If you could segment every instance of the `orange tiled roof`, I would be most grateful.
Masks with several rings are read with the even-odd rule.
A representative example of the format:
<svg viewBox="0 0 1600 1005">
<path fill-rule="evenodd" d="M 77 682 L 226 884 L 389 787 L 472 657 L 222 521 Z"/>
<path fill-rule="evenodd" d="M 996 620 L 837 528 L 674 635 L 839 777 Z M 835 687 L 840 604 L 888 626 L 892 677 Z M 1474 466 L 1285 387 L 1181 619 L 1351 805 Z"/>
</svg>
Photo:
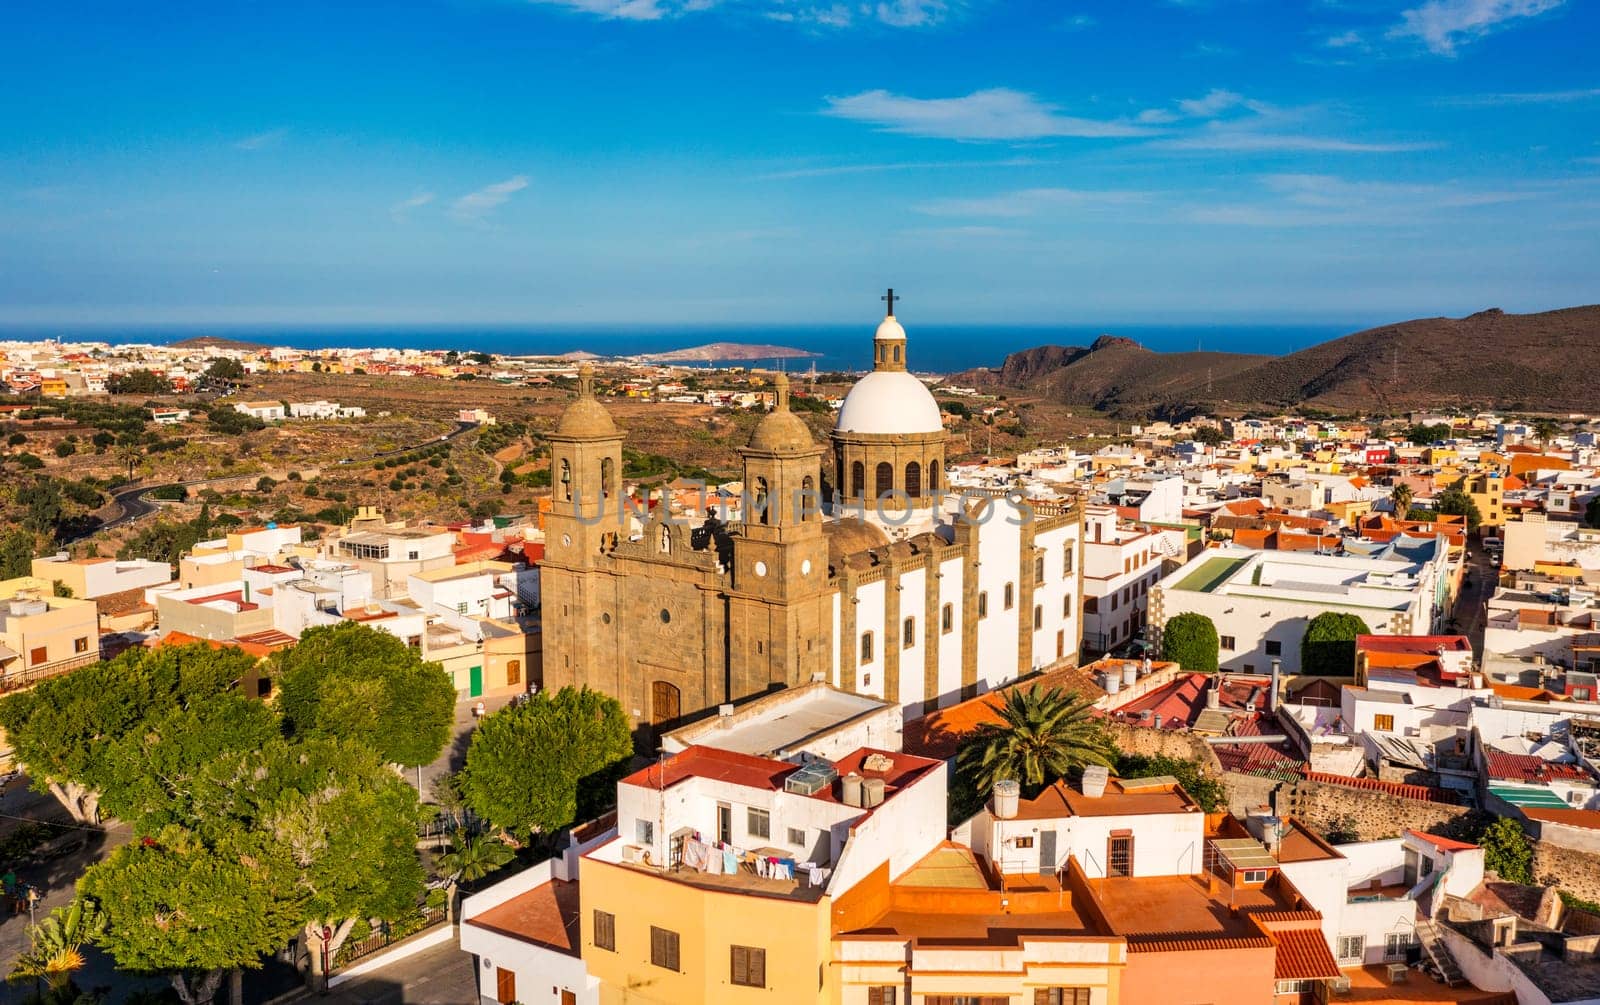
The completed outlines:
<svg viewBox="0 0 1600 1005">
<path fill-rule="evenodd" d="M 1448 851 L 1473 850 L 1480 846 L 1428 833 L 1414 829 L 1408 828 L 1406 832 L 1443 850 Z"/>
<path fill-rule="evenodd" d="M 902 748 L 908 752 L 943 759 L 953 757 L 961 740 L 983 724 L 999 722 L 997 710 L 1006 691 L 1020 687 L 1062 688 L 1079 693 L 1082 697 L 1098 699 L 1106 693 L 1095 684 L 1083 667 L 1066 667 L 1020 680 L 1000 689 L 934 712 L 905 723 Z M 1155 664 L 1159 668 L 1167 664 Z"/>
<path fill-rule="evenodd" d="M 1371 778 L 1357 778 L 1303 769 L 1301 773 L 1306 780 L 1327 784 L 1383 792 L 1406 798 L 1442 803 L 1453 802 L 1452 798 L 1442 790 L 1431 787 L 1394 782 Z"/>
<path fill-rule="evenodd" d="M 1600 830 L 1600 811 L 1569 808 L 1537 807 L 1518 807 L 1529 818 L 1547 822 Z"/>
<path fill-rule="evenodd" d="M 1320 927 L 1277 930 L 1272 933 L 1277 943 L 1276 968 L 1276 980 L 1301 980 L 1332 979 L 1340 976 L 1340 970 L 1329 949 Z"/>
</svg>

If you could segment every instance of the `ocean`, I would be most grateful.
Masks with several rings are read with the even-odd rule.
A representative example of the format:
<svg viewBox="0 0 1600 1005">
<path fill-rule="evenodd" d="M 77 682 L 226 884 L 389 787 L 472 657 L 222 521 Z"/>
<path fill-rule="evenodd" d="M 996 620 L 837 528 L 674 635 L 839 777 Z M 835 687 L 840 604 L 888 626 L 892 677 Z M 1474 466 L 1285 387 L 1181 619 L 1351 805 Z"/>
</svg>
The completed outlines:
<svg viewBox="0 0 1600 1005">
<path fill-rule="evenodd" d="M 583 349 L 603 356 L 627 356 L 693 347 L 716 342 L 775 345 L 815 351 L 819 357 L 780 361 L 790 371 L 853 371 L 870 369 L 872 326 L 557 326 L 533 327 L 217 325 L 154 326 L 70 326 L 34 324 L 0 327 L 0 339 L 73 339 L 162 344 L 205 335 L 304 349 L 380 347 L 480 351 L 511 355 L 554 355 Z M 998 366 L 1008 353 L 1046 344 L 1086 346 L 1102 335 L 1126 336 L 1155 351 L 1216 351 L 1286 354 L 1359 329 L 1364 325 L 1314 325 L 941 326 L 908 325 L 909 368 L 921 372 L 946 373 L 982 366 Z M 777 360 L 742 360 L 745 365 L 772 366 Z"/>
</svg>

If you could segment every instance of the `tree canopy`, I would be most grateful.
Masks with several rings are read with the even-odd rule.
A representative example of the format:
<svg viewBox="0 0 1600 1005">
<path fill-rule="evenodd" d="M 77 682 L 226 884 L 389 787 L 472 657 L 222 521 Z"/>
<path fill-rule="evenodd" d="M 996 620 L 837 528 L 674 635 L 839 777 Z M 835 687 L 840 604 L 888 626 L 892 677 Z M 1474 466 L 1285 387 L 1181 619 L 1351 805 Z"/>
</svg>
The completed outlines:
<svg viewBox="0 0 1600 1005">
<path fill-rule="evenodd" d="M 492 825 L 514 834 L 550 833 L 597 813 L 614 800 L 616 782 L 626 769 L 633 752 L 630 729 L 621 705 L 613 698 L 596 691 L 566 687 L 555 693 L 541 692 L 518 706 L 509 706 L 484 719 L 473 735 L 460 785 L 468 806 Z"/>
<path fill-rule="evenodd" d="M 150 719 L 228 690 L 254 666 L 254 658 L 236 649 L 199 644 L 130 650 L 113 660 L 83 667 L 69 674 L 40 681 L 34 688 L 0 699 L 0 726 L 5 728 L 17 760 L 25 766 L 37 790 L 52 792 L 81 823 L 96 820 L 100 799 L 118 780 L 116 766 L 118 742 L 133 729 Z"/>
<path fill-rule="evenodd" d="M 296 646 L 275 653 L 272 660 L 279 679 L 279 702 L 291 733 L 297 736 L 332 736 L 364 742 L 387 761 L 408 766 L 427 764 L 437 758 L 450 738 L 456 698 L 454 687 L 437 664 L 422 660 L 418 653 L 395 636 L 351 622 L 308 629 Z"/>
<path fill-rule="evenodd" d="M 1060 688 L 1046 689 L 1036 686 L 1008 689 L 996 711 L 1000 722 L 983 724 L 964 741 L 957 754 L 957 771 L 982 793 L 990 791 L 998 780 L 1018 781 L 1025 792 L 1035 793 L 1076 769 L 1089 765 L 1112 766 L 1117 752 L 1099 719 L 1093 717 L 1093 700 Z"/>
<path fill-rule="evenodd" d="M 1484 850 L 1485 867 L 1493 870 L 1506 882 L 1529 885 L 1534 882 L 1532 848 L 1526 835 L 1516 820 L 1506 817 L 1496 817 L 1484 830 L 1477 842 Z"/>
<path fill-rule="evenodd" d="M 1309 622 L 1300 647 L 1301 673 L 1310 675 L 1339 676 L 1354 674 L 1355 660 L 1355 640 L 1358 635 L 1370 634 L 1371 629 L 1359 616 L 1345 612 L 1324 611 Z"/>
<path fill-rule="evenodd" d="M 221 380 L 237 381 L 245 378 L 246 372 L 240 360 L 224 357 L 213 360 L 205 371 L 206 376 Z"/>
<path fill-rule="evenodd" d="M 126 373 L 113 375 L 106 382 L 107 390 L 112 394 L 164 395 L 172 393 L 173 385 L 170 380 L 147 369 L 135 369 Z"/>
<path fill-rule="evenodd" d="M 173 827 L 116 849 L 109 858 L 90 867 L 79 882 L 79 892 L 100 904 L 109 924 L 96 940 L 122 968 L 135 972 L 168 973 L 185 1005 L 211 1001 L 226 969 L 259 967 L 263 956 L 282 947 L 302 923 L 304 911 L 288 857 L 265 836 L 234 833 L 224 843 L 207 843 L 181 828 Z M 191 982 L 185 974 L 199 973 Z"/>
<path fill-rule="evenodd" d="M 1440 514 L 1464 516 L 1469 533 L 1476 533 L 1481 524 L 1481 512 L 1472 497 L 1465 491 L 1463 482 L 1458 480 L 1435 498 L 1434 511 Z"/>
<path fill-rule="evenodd" d="M 1162 659 L 1177 663 L 1187 672 L 1217 672 L 1220 640 L 1215 625 L 1208 616 L 1195 612 L 1185 612 L 1168 619 L 1161 629 Z"/>
<path fill-rule="evenodd" d="M 1227 805 L 1227 789 L 1218 779 L 1203 774 L 1199 762 L 1163 755 L 1146 755 L 1123 753 L 1118 757 L 1115 773 L 1117 777 L 1131 779 L 1167 776 L 1174 778 L 1205 812 L 1210 813 L 1225 809 Z"/>
</svg>

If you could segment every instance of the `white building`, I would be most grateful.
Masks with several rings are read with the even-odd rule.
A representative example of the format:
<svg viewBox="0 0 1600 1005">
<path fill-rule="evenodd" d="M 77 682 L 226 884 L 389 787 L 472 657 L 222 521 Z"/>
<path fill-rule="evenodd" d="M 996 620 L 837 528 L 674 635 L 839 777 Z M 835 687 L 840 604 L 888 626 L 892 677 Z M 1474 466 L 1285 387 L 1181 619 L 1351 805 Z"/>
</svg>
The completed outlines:
<svg viewBox="0 0 1600 1005">
<path fill-rule="evenodd" d="M 338 403 L 324 400 L 309 402 L 289 403 L 289 417 L 301 419 L 337 419 L 358 418 L 366 416 L 365 409 L 357 406 L 342 406 Z"/>
<path fill-rule="evenodd" d="M 1182 560 L 1186 545 L 1183 531 L 1141 529 L 1121 523 L 1115 508 L 1090 506 L 1085 509 L 1082 589 L 1084 646 L 1087 651 L 1104 652 L 1130 640 L 1143 630 L 1147 620 L 1149 590 L 1159 581 L 1165 562 Z"/>
<path fill-rule="evenodd" d="M 272 401 L 258 401 L 254 402 L 236 402 L 233 406 L 236 411 L 250 416 L 264 422 L 273 422 L 280 421 L 286 418 L 286 411 L 282 402 Z"/>
<path fill-rule="evenodd" d="M 1196 612 L 1211 618 L 1220 640 L 1219 667 L 1229 670 L 1265 673 L 1277 659 L 1284 673 L 1300 673 L 1300 644 L 1310 620 L 1325 611 L 1339 611 L 1360 616 L 1372 634 L 1428 635 L 1442 623 L 1449 594 L 1447 541 L 1401 537 L 1373 557 L 1276 551 L 1259 552 L 1233 546 L 1206 550 L 1151 588 L 1150 615 L 1153 641 L 1167 620 L 1181 613 Z"/>
</svg>

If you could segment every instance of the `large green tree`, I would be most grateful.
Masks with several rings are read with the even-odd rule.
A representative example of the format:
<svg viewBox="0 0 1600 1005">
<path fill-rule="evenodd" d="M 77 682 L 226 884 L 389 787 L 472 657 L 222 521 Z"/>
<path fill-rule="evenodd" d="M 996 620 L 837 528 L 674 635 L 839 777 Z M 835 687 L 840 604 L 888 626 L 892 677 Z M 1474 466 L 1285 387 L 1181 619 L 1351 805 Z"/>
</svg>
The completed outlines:
<svg viewBox="0 0 1600 1005">
<path fill-rule="evenodd" d="M 105 788 L 101 804 L 103 810 L 120 819 L 133 823 L 140 832 L 151 833 L 168 824 L 192 819 L 193 786 L 198 777 L 220 757 L 259 749 L 280 736 L 280 722 L 272 706 L 230 691 L 203 697 L 147 719 L 118 740 L 108 753 Z"/>
<path fill-rule="evenodd" d="M 36 790 L 52 792 L 78 822 L 97 822 L 99 804 L 107 787 L 116 783 L 115 754 L 119 741 L 141 724 L 168 711 L 226 691 L 254 665 L 254 658 L 234 648 L 216 648 L 199 644 L 130 650 L 113 660 L 83 667 L 70 674 L 44 680 L 30 689 L 0 699 L 0 727 L 4 727 L 17 761 L 25 767 Z"/>
<path fill-rule="evenodd" d="M 1169 618 L 1161 628 L 1162 660 L 1178 663 L 1185 671 L 1215 673 L 1218 667 L 1220 641 L 1215 625 L 1208 616 L 1195 612 L 1184 612 Z"/>
<path fill-rule="evenodd" d="M 468 806 L 490 824 L 515 834 L 551 833 L 600 811 L 614 799 L 615 783 L 626 768 L 633 752 L 630 728 L 622 708 L 615 699 L 596 691 L 566 687 L 555 693 L 541 692 L 520 705 L 507 707 L 485 718 L 473 735 L 460 785 Z"/>
<path fill-rule="evenodd" d="M 166 974 L 185 1005 L 211 1003 L 227 969 L 259 967 L 263 956 L 282 947 L 302 923 L 304 892 L 295 884 L 293 862 L 268 836 L 234 828 L 217 841 L 207 841 L 182 828 L 173 827 L 116 849 L 109 858 L 91 867 L 78 882 L 80 894 L 94 899 L 106 913 L 107 927 L 96 939 L 123 970 Z"/>
<path fill-rule="evenodd" d="M 1370 628 L 1359 616 L 1345 612 L 1324 611 L 1309 622 L 1300 647 L 1300 670 L 1303 674 L 1327 676 L 1346 676 L 1354 673 L 1355 661 L 1355 641 L 1358 635 L 1370 634 Z"/>
<path fill-rule="evenodd" d="M 1062 688 L 1046 689 L 1036 686 L 1008 689 L 995 711 L 1000 721 L 983 724 L 963 742 L 957 753 L 957 774 L 970 780 L 980 794 L 991 790 L 998 780 L 1018 781 L 1026 793 L 1035 793 L 1074 770 L 1089 765 L 1112 766 L 1118 753 L 1099 719 L 1095 717 L 1093 700 Z"/>
<path fill-rule="evenodd" d="M 418 828 L 427 818 L 414 790 L 369 748 L 355 741 L 314 738 L 295 742 L 275 740 L 256 750 L 217 758 L 193 786 L 193 826 L 204 838 L 219 839 L 235 829 L 264 835 L 286 854 L 292 868 L 290 887 L 303 893 L 300 921 L 311 958 L 310 974 L 314 983 L 324 979 L 323 948 L 332 960 L 356 923 L 372 919 L 397 920 L 414 911 L 424 890 L 424 873 L 415 848 Z"/>
<path fill-rule="evenodd" d="M 1227 805 L 1227 789 L 1217 778 L 1206 775 L 1198 762 L 1166 755 L 1146 755 L 1122 753 L 1117 760 L 1115 774 L 1120 778 L 1132 779 L 1165 776 L 1173 777 L 1206 813 L 1211 813 L 1225 809 Z"/>
<path fill-rule="evenodd" d="M 279 703 L 292 734 L 299 736 L 332 736 L 364 742 L 389 762 L 410 766 L 428 764 L 440 755 L 451 735 L 456 697 L 453 685 L 437 664 L 422 660 L 418 653 L 395 636 L 351 622 L 308 630 L 297 645 L 274 654 L 274 667 L 279 680 Z"/>
</svg>

